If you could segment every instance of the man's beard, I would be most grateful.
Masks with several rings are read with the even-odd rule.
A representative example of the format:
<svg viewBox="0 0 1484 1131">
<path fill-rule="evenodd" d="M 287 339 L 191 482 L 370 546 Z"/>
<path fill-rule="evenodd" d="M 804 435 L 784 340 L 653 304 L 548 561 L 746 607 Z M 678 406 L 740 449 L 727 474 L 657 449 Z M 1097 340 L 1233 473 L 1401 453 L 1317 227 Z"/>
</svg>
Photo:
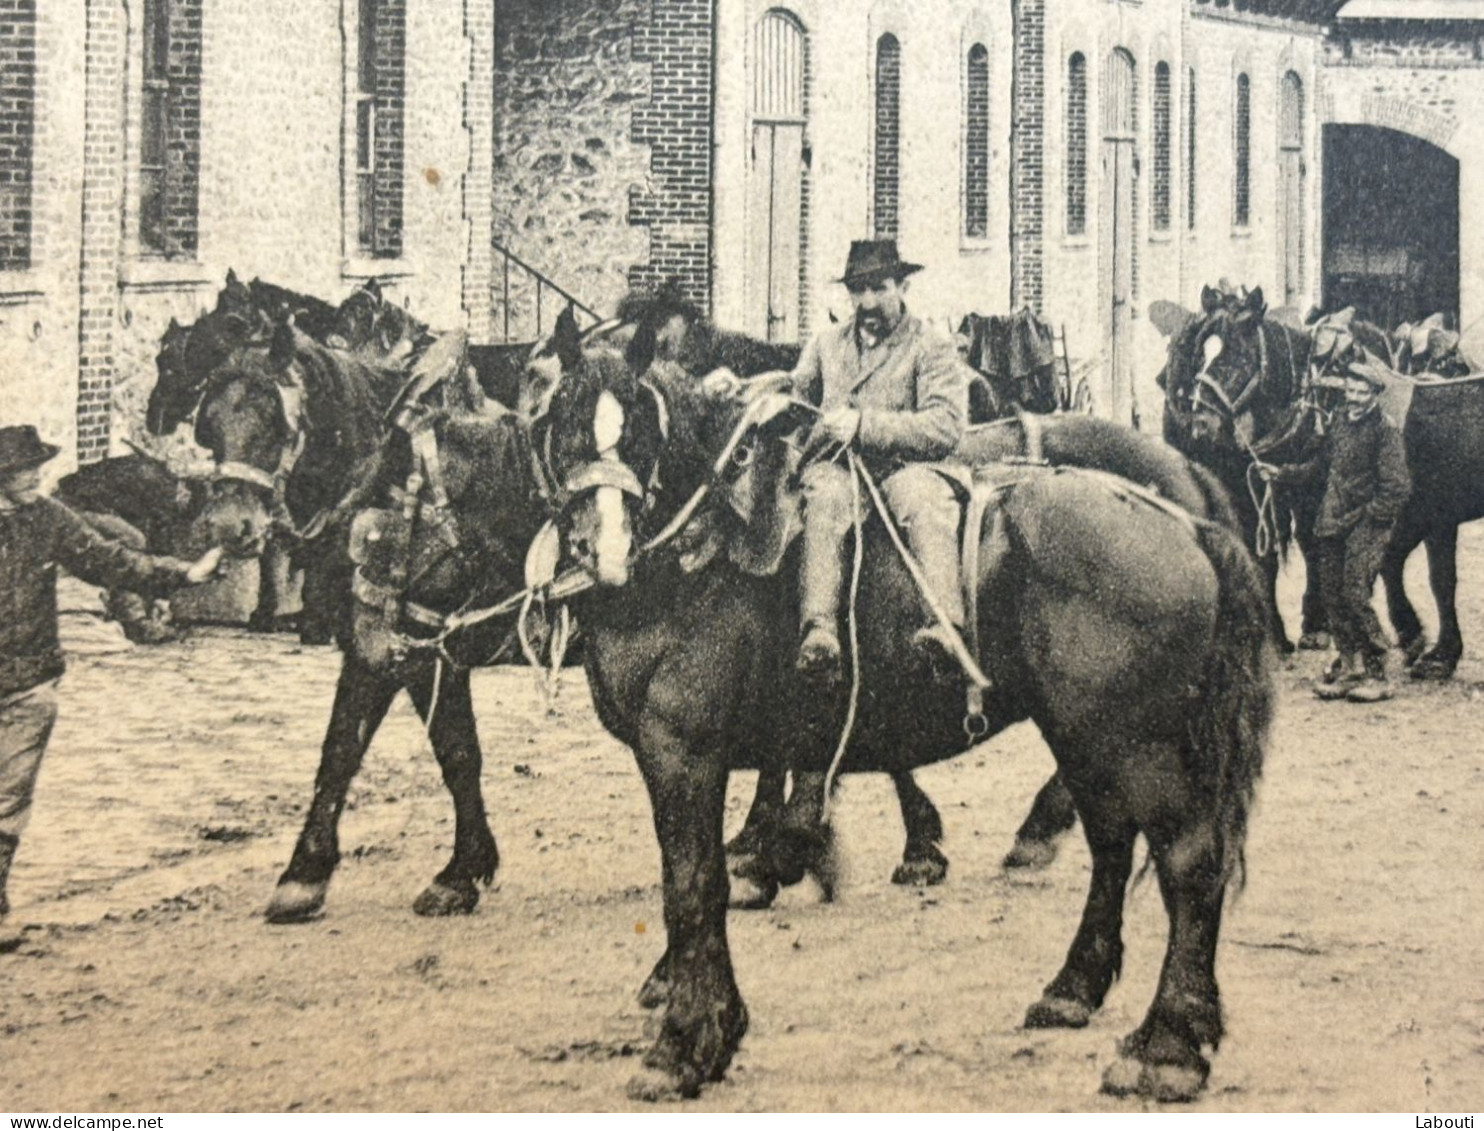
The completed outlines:
<svg viewBox="0 0 1484 1131">
<path fill-rule="evenodd" d="M 883 313 L 877 312 L 866 313 L 862 312 L 856 317 L 859 328 L 875 336 L 880 336 L 886 328 L 886 319 Z"/>
</svg>

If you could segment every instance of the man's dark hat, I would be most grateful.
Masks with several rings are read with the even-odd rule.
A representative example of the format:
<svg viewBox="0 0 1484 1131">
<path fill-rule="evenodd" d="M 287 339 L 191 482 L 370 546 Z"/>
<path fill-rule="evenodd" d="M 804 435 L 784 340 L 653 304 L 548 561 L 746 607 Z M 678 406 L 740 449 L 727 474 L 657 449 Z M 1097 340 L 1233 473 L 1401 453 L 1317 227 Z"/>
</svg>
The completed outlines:
<svg viewBox="0 0 1484 1131">
<path fill-rule="evenodd" d="M 0 426 L 0 474 L 9 474 L 40 466 L 59 454 L 60 448 L 41 440 L 35 427 L 31 425 Z"/>
<path fill-rule="evenodd" d="M 836 281 L 847 286 L 872 284 L 887 278 L 902 279 L 922 269 L 921 265 L 900 260 L 895 239 L 863 240 L 852 241 L 844 274 Z"/>
</svg>

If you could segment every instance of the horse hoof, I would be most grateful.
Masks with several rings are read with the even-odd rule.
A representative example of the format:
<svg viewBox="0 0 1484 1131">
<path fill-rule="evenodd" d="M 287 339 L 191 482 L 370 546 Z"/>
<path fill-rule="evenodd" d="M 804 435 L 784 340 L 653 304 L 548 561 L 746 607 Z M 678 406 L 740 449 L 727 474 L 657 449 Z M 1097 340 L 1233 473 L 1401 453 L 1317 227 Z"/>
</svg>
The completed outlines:
<svg viewBox="0 0 1484 1131">
<path fill-rule="evenodd" d="M 1330 646 L 1331 636 L 1326 632 L 1306 632 L 1301 635 L 1298 645 L 1300 650 L 1327 650 Z"/>
<path fill-rule="evenodd" d="M 651 1103 L 673 1102 L 682 1099 L 693 1098 L 699 1094 L 699 1083 L 666 1071 L 645 1066 L 630 1079 L 625 1090 L 629 1099 L 636 1102 Z"/>
<path fill-rule="evenodd" d="M 1061 1028 L 1083 1028 L 1088 1026 L 1093 1010 L 1083 1003 L 1068 999 L 1055 997 L 1048 994 L 1028 1009 L 1023 1027 L 1030 1029 Z"/>
<path fill-rule="evenodd" d="M 734 872 L 729 874 L 730 893 L 729 898 L 729 906 L 734 909 L 745 910 L 763 910 L 770 907 L 778 894 L 779 886 L 776 881 L 764 880 L 748 875 L 739 875 Z"/>
<path fill-rule="evenodd" d="M 413 905 L 414 914 L 425 917 L 447 917 L 455 915 L 472 913 L 478 904 L 479 896 L 477 889 L 471 881 L 454 887 L 435 880 L 429 887 L 418 896 Z"/>
<path fill-rule="evenodd" d="M 942 883 L 946 877 L 947 869 L 947 859 L 920 858 L 911 860 L 903 860 L 892 873 L 891 880 L 893 884 L 905 886 L 933 886 Z"/>
<path fill-rule="evenodd" d="M 1047 840 L 1030 840 L 1017 837 L 1012 849 L 1003 859 L 1002 866 L 1006 869 L 1040 870 L 1049 866 L 1055 860 L 1057 848 L 1054 842 Z"/>
<path fill-rule="evenodd" d="M 1409 673 L 1412 680 L 1441 682 L 1452 678 L 1456 665 L 1448 662 L 1424 657 L 1418 660 L 1410 667 Z"/>
<path fill-rule="evenodd" d="M 1101 1090 L 1106 1094 L 1122 1097 L 1136 1095 L 1147 1097 L 1161 1103 L 1189 1103 L 1198 1098 L 1205 1086 L 1209 1070 L 1203 1066 L 1195 1066 L 1164 1064 L 1147 1064 L 1130 1057 L 1120 1056 L 1104 1073 Z"/>
<path fill-rule="evenodd" d="M 1410 642 L 1402 645 L 1404 665 L 1410 667 L 1427 655 L 1428 645 L 1426 637 L 1420 636 Z"/>
<path fill-rule="evenodd" d="M 264 915 L 268 923 L 278 925 L 302 923 L 317 918 L 322 911 L 328 887 L 328 883 L 310 884 L 289 881 L 278 885 Z"/>
</svg>

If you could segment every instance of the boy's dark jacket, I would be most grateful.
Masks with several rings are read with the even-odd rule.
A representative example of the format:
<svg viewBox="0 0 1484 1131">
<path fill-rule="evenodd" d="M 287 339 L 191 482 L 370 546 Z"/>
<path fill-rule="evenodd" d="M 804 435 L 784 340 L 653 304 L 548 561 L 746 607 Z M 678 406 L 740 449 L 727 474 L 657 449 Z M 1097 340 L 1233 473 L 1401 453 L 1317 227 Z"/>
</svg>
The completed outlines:
<svg viewBox="0 0 1484 1131">
<path fill-rule="evenodd" d="M 183 584 L 189 562 L 139 553 L 99 535 L 73 511 L 54 499 L 42 498 L 33 503 L 0 510 L 0 696 L 21 692 L 62 674 L 65 664 L 58 640 L 56 581 L 59 564 L 88 583 L 162 596 Z"/>
<path fill-rule="evenodd" d="M 1328 465 L 1324 494 L 1315 528 L 1317 538 L 1341 537 L 1363 520 L 1387 528 L 1396 522 L 1411 490 L 1403 432 L 1376 407 L 1355 420 L 1337 412 L 1330 435 L 1327 456 L 1284 470 L 1283 483 L 1314 479 Z"/>
</svg>

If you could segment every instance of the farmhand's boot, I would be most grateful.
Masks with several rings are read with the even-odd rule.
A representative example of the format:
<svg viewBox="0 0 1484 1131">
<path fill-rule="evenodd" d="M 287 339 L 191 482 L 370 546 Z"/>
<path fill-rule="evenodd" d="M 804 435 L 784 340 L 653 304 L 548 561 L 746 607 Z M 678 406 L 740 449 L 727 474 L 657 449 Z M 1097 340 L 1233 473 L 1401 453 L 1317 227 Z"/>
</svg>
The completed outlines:
<svg viewBox="0 0 1484 1131">
<path fill-rule="evenodd" d="M 1351 688 L 1360 682 L 1366 677 L 1358 654 L 1348 653 L 1342 655 L 1326 674 L 1322 683 L 1314 691 L 1315 697 L 1322 700 L 1336 700 L 1346 698 Z"/>
<path fill-rule="evenodd" d="M 17 837 L 7 834 L 0 834 L 0 954 L 7 953 L 17 948 L 22 940 L 20 933 L 8 930 L 5 923 L 10 909 L 6 892 L 6 886 L 10 870 L 18 845 Z"/>
</svg>

